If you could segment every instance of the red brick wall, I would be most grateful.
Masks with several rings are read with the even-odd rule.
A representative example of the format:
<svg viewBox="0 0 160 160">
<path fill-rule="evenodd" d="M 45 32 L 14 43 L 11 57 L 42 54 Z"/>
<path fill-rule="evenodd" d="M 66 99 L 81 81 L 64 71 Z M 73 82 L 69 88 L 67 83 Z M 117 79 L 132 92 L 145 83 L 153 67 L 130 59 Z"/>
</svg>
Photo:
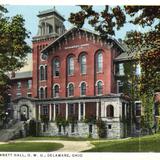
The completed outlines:
<svg viewBox="0 0 160 160">
<path fill-rule="evenodd" d="M 66 97 L 67 95 L 67 85 L 69 82 L 73 82 L 75 86 L 74 91 L 75 97 L 79 97 L 80 95 L 80 88 L 79 86 L 80 82 L 85 81 L 87 82 L 87 91 L 86 95 L 88 96 L 92 96 L 96 95 L 96 89 L 95 85 L 97 80 L 102 80 L 104 84 L 103 89 L 103 94 L 116 93 L 116 86 L 115 88 L 116 83 L 114 77 L 114 69 L 113 60 L 117 55 L 117 51 L 106 47 L 107 45 L 102 44 L 102 42 L 96 42 L 92 40 L 88 40 L 85 36 L 80 37 L 76 36 L 78 37 L 72 38 L 71 38 L 66 42 L 68 43 L 63 43 L 57 50 L 53 52 L 51 51 L 47 60 L 46 61 L 42 61 L 40 57 L 40 51 L 36 49 L 39 46 L 46 46 L 51 40 L 50 41 L 34 42 L 33 45 L 33 87 L 32 89 L 33 97 L 38 97 L 38 90 L 40 86 L 47 86 L 47 92 L 48 97 L 52 97 L 52 90 L 53 84 L 58 83 L 60 86 L 60 97 Z M 99 49 L 103 51 L 103 72 L 101 73 L 96 73 L 95 68 L 95 57 L 96 53 Z M 78 60 L 81 52 L 86 52 L 87 54 L 87 72 L 85 75 L 81 75 L 80 72 L 80 64 Z M 75 65 L 74 67 L 75 71 L 73 76 L 67 76 L 67 58 L 71 53 L 74 57 L 74 61 Z M 60 76 L 58 77 L 53 77 L 52 62 L 55 57 L 59 57 L 60 63 Z M 39 81 L 39 66 L 46 64 L 47 64 L 47 69 L 48 77 L 47 81 Z M 88 44 L 88 46 L 76 48 L 65 49 L 65 47 L 68 47 L 76 45 L 81 45 L 84 44 Z"/>
<path fill-rule="evenodd" d="M 13 99 L 17 97 L 17 93 L 21 93 L 21 97 L 22 96 L 26 97 L 27 95 L 27 93 L 32 93 L 32 89 L 28 89 L 28 88 L 27 84 L 28 80 L 32 80 L 32 78 L 28 78 L 24 79 L 20 79 L 12 80 L 11 94 L 11 98 Z M 17 82 L 21 82 L 21 88 L 19 89 L 17 89 Z"/>
<path fill-rule="evenodd" d="M 39 65 L 42 64 L 46 64 L 46 61 L 42 61 L 41 59 L 41 55 L 40 51 L 50 43 L 53 39 L 48 39 L 50 40 L 45 40 L 34 42 L 33 41 L 32 48 L 33 48 L 32 51 L 33 70 L 32 74 L 33 78 L 33 85 L 32 89 L 33 97 L 38 97 L 38 92 L 39 86 L 45 86 L 47 85 L 46 82 L 42 82 L 44 83 L 39 85 Z"/>
</svg>

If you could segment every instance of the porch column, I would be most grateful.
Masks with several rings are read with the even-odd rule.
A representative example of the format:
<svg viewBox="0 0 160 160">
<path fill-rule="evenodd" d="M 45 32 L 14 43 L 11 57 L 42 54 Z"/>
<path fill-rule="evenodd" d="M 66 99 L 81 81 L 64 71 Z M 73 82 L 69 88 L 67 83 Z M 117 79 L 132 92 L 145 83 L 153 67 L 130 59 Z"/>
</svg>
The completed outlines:
<svg viewBox="0 0 160 160">
<path fill-rule="evenodd" d="M 55 121 L 56 117 L 56 108 L 54 103 L 53 105 L 53 121 Z"/>
<path fill-rule="evenodd" d="M 96 102 L 96 119 L 100 118 L 99 117 L 99 102 Z"/>
<path fill-rule="evenodd" d="M 68 120 L 68 103 L 66 103 L 66 120 Z"/>
<path fill-rule="evenodd" d="M 41 120 L 41 105 L 39 105 L 38 108 L 38 120 Z"/>
<path fill-rule="evenodd" d="M 49 121 L 53 120 L 52 119 L 52 104 L 49 104 Z"/>
<path fill-rule="evenodd" d="M 124 110 L 125 114 L 125 118 L 127 115 L 127 106 L 126 102 L 124 108 L 125 112 Z"/>
<path fill-rule="evenodd" d="M 83 119 L 85 119 L 85 113 L 86 115 L 85 111 L 85 106 L 86 108 L 85 103 L 84 101 L 83 103 Z"/>
<path fill-rule="evenodd" d="M 78 119 L 80 122 L 81 118 L 81 103 L 79 101 L 78 106 Z"/>
</svg>

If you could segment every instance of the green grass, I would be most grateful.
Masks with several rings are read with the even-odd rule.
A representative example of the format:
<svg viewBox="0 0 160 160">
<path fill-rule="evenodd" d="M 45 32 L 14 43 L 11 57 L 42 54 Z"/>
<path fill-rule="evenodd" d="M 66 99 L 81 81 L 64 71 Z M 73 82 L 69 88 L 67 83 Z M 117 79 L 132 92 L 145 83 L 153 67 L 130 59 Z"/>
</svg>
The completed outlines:
<svg viewBox="0 0 160 160">
<path fill-rule="evenodd" d="M 74 137 L 60 136 L 54 136 L 56 137 L 52 136 L 50 137 L 27 137 L 19 139 L 16 139 L 16 141 L 20 140 L 20 141 L 35 140 L 59 140 L 74 141 L 91 141 L 96 140 L 92 138 L 88 138 Z"/>
<path fill-rule="evenodd" d="M 15 152 L 13 151 L 20 152 L 26 151 L 31 152 L 41 152 L 54 151 L 58 150 L 58 149 L 63 147 L 63 145 L 59 143 L 49 143 L 33 142 L 35 143 L 29 142 L 18 143 L 16 142 L 17 143 L 11 142 L 13 143 L 4 144 L 0 144 L 0 151 L 4 151 Z"/>
<path fill-rule="evenodd" d="M 139 138 L 133 138 L 117 140 L 113 140 L 97 141 L 92 142 L 93 145 L 95 145 L 95 147 L 89 150 L 85 151 L 86 152 L 160 152 L 160 134 L 156 134 L 154 135 L 141 137 Z"/>
</svg>

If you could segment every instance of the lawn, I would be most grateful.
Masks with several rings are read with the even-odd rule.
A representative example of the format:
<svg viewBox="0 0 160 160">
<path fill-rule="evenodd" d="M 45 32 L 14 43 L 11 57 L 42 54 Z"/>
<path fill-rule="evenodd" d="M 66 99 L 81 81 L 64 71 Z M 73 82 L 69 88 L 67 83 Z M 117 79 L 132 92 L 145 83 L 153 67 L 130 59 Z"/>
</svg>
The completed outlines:
<svg viewBox="0 0 160 160">
<path fill-rule="evenodd" d="M 20 140 L 20 141 L 35 140 L 58 140 L 73 141 L 92 141 L 96 139 L 90 138 L 86 138 L 78 137 L 74 137 L 60 136 L 51 136 L 49 137 L 27 137 L 19 139 L 16 139 L 16 141 Z"/>
<path fill-rule="evenodd" d="M 133 138 L 117 140 L 113 140 L 97 141 L 91 142 L 95 147 L 89 150 L 85 151 L 86 152 L 160 152 L 160 134 L 156 134 L 154 135 L 141 137 L 139 138 Z"/>
<path fill-rule="evenodd" d="M 5 144 L 0 144 L 0 151 L 7 151 L 14 152 L 12 151 L 21 152 L 25 151 L 28 152 L 26 151 L 31 152 L 43 152 L 54 151 L 58 150 L 58 149 L 63 147 L 63 145 L 59 143 L 49 143 L 33 142 L 35 143 L 29 142 L 16 143 L 12 142 L 11 143 Z"/>
</svg>

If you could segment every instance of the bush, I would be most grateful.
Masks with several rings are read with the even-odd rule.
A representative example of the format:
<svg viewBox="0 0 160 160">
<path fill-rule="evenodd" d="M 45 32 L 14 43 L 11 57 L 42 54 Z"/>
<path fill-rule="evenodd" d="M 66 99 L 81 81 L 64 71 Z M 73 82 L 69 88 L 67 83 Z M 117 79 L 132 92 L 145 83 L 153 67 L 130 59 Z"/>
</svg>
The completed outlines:
<svg viewBox="0 0 160 160">
<path fill-rule="evenodd" d="M 40 122 L 36 122 L 35 120 L 30 120 L 29 125 L 29 135 L 32 136 L 40 136 L 40 131 L 41 129 Z"/>
<path fill-rule="evenodd" d="M 100 138 L 105 138 L 106 136 L 106 129 L 105 122 L 100 119 L 98 120 L 97 120 L 96 124 L 98 128 L 98 134 Z"/>
</svg>

